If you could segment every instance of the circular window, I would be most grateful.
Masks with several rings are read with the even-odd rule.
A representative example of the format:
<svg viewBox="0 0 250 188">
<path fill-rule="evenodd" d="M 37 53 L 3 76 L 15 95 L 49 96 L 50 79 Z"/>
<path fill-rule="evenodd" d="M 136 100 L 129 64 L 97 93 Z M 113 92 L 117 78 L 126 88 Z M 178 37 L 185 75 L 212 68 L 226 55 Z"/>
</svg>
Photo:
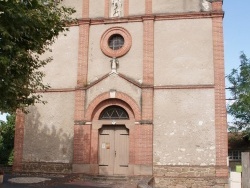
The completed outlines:
<svg viewBox="0 0 250 188">
<path fill-rule="evenodd" d="M 131 36 L 126 29 L 119 27 L 115 27 L 107 30 L 102 36 L 100 46 L 103 53 L 108 56 L 114 58 L 120 57 L 126 54 L 130 49 L 132 44 L 132 40 Z"/>
<path fill-rule="evenodd" d="M 124 43 L 124 39 L 121 35 L 117 34 L 115 34 L 111 36 L 108 41 L 109 47 L 109 48 L 113 50 L 117 50 L 123 47 Z"/>
</svg>

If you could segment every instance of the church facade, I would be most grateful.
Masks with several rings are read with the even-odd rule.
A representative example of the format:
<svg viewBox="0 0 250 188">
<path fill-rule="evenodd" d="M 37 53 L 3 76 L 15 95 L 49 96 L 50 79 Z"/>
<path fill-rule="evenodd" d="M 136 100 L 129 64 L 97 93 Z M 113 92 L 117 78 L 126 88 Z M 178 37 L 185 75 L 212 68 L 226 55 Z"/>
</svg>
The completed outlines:
<svg viewBox="0 0 250 188">
<path fill-rule="evenodd" d="M 78 20 L 77 24 L 69 27 L 69 31 L 60 35 L 52 47 L 52 52 L 45 53 L 44 57 L 53 57 L 53 61 L 44 68 L 46 76 L 43 81 L 52 87 L 46 91 L 41 91 L 46 104 L 37 104 L 31 107 L 29 115 L 17 112 L 15 140 L 14 170 L 27 172 L 84 173 L 98 175 L 150 175 L 154 177 L 155 187 L 177 186 L 226 187 L 228 179 L 227 154 L 227 133 L 225 100 L 223 32 L 222 23 L 223 19 L 222 0 L 94 0 L 62 0 L 63 5 L 73 7 L 77 10 L 74 15 Z"/>
</svg>

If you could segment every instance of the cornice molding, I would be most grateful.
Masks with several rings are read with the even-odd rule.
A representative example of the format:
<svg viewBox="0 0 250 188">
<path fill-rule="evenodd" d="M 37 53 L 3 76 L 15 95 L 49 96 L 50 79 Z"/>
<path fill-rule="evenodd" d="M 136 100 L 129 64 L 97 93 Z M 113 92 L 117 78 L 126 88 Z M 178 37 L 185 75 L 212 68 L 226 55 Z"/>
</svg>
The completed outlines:
<svg viewBox="0 0 250 188">
<path fill-rule="evenodd" d="M 142 85 L 133 80 L 129 78 L 124 76 L 125 75 L 119 75 L 118 73 L 118 76 L 129 82 L 137 87 L 141 89 L 144 89 L 151 88 L 155 90 L 161 90 L 168 89 L 166 90 L 175 89 L 213 89 L 215 88 L 214 84 L 206 84 L 188 85 L 170 85 L 158 86 Z M 98 80 L 85 87 L 78 87 L 69 89 L 69 88 L 51 89 L 45 90 L 47 91 L 43 90 L 36 91 L 36 93 L 43 93 L 62 92 L 74 92 L 80 90 L 87 90 L 103 80 L 110 75 L 107 74 Z"/>
<path fill-rule="evenodd" d="M 206 18 L 223 17 L 224 15 L 224 11 L 220 11 L 216 10 L 218 11 L 196 12 L 174 13 L 158 14 L 151 14 L 140 16 L 131 16 L 119 18 L 106 18 L 78 19 L 78 25 L 88 24 L 92 25 L 107 24 L 113 24 L 133 22 L 142 22 L 145 20 L 152 20 L 156 21 L 165 20 L 170 20 L 189 19 L 197 19 Z M 224 2 L 221 0 L 215 0 L 212 2 Z"/>
</svg>

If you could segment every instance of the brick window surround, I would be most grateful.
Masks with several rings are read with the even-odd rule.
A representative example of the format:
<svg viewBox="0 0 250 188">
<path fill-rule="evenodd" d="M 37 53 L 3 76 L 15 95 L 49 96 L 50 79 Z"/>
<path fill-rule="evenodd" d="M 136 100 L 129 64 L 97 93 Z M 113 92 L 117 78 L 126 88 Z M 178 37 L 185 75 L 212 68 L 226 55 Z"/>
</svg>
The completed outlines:
<svg viewBox="0 0 250 188">
<path fill-rule="evenodd" d="M 115 58 L 123 56 L 129 51 L 132 45 L 132 38 L 129 32 L 125 29 L 121 27 L 113 27 L 105 31 L 101 38 L 100 45 L 100 47 L 103 53 L 107 56 L 112 57 L 110 58 Z M 118 35 L 122 36 L 124 40 L 124 44 L 120 49 L 114 50 L 109 47 L 109 39 L 114 35 Z"/>
</svg>

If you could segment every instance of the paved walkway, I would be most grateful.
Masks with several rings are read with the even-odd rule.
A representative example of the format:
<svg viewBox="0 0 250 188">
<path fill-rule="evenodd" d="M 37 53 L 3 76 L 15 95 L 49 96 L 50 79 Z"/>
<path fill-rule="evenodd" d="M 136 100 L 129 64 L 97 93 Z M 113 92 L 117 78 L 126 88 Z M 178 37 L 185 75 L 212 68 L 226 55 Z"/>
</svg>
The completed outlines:
<svg viewBox="0 0 250 188">
<path fill-rule="evenodd" d="M 4 176 L 4 180 L 3 184 L 0 184 L 0 188 L 34 188 L 40 188 L 44 187 L 49 188 L 136 188 L 139 180 L 113 181 L 115 180 L 109 181 L 111 180 L 103 181 L 85 180 L 77 175 L 69 175 L 61 176 L 63 175 L 43 174 L 5 174 Z"/>
</svg>

